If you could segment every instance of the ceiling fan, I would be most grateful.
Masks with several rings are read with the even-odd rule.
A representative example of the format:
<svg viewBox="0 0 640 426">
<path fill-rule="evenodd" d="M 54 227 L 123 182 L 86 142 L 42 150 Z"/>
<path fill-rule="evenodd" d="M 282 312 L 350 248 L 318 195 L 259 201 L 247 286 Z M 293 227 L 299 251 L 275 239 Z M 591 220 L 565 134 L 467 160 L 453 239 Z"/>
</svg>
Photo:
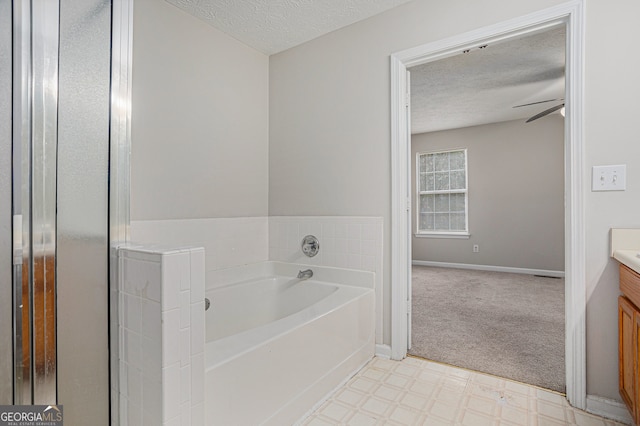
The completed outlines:
<svg viewBox="0 0 640 426">
<path fill-rule="evenodd" d="M 559 99 L 553 99 L 541 101 L 525 104 L 515 106 L 512 108 L 517 108 L 527 106 L 545 103 L 550 102 L 561 102 L 561 103 L 545 110 L 529 118 L 525 123 L 528 123 L 543 117 L 563 108 L 565 106 L 564 99 L 563 98 Z"/>
</svg>

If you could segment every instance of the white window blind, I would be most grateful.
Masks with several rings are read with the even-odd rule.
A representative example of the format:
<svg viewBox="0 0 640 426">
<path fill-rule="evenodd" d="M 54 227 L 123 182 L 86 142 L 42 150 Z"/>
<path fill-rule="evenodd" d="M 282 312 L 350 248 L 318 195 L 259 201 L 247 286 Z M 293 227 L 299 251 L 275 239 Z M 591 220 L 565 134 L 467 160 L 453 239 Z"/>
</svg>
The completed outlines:
<svg viewBox="0 0 640 426">
<path fill-rule="evenodd" d="M 416 171 L 418 193 L 417 212 L 417 234 L 458 234 L 463 235 L 468 233 L 467 160 L 467 153 L 465 148 L 456 150 L 426 153 L 418 153 Z"/>
</svg>

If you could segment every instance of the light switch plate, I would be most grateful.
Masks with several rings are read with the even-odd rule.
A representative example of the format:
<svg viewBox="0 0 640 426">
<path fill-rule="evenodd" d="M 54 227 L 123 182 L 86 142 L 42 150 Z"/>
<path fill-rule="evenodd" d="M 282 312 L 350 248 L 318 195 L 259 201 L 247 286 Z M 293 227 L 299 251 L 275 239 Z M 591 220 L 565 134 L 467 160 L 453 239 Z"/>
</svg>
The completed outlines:
<svg viewBox="0 0 640 426">
<path fill-rule="evenodd" d="M 610 166 L 593 166 L 592 171 L 592 191 L 622 191 L 626 189 L 626 165 L 612 165 Z"/>
</svg>

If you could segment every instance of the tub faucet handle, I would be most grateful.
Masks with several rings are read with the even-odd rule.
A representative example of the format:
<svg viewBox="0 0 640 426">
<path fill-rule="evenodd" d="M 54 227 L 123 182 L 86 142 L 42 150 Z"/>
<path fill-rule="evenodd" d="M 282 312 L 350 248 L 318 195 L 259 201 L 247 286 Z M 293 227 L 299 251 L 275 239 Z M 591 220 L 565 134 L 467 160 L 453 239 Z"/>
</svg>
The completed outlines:
<svg viewBox="0 0 640 426">
<path fill-rule="evenodd" d="M 314 257 L 318 252 L 320 248 L 319 241 L 315 236 L 311 235 L 306 235 L 303 239 L 301 243 L 301 247 L 302 251 L 306 256 L 310 257 Z"/>
</svg>

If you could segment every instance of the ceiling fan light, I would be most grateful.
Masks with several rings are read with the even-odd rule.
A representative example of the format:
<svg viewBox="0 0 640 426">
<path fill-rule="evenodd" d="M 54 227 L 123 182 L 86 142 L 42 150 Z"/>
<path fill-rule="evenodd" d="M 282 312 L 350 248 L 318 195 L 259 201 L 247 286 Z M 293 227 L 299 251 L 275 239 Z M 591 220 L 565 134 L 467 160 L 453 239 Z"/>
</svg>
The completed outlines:
<svg viewBox="0 0 640 426">
<path fill-rule="evenodd" d="M 565 117 L 565 107 L 562 107 L 560 110 L 560 114 L 564 117 Z"/>
</svg>

